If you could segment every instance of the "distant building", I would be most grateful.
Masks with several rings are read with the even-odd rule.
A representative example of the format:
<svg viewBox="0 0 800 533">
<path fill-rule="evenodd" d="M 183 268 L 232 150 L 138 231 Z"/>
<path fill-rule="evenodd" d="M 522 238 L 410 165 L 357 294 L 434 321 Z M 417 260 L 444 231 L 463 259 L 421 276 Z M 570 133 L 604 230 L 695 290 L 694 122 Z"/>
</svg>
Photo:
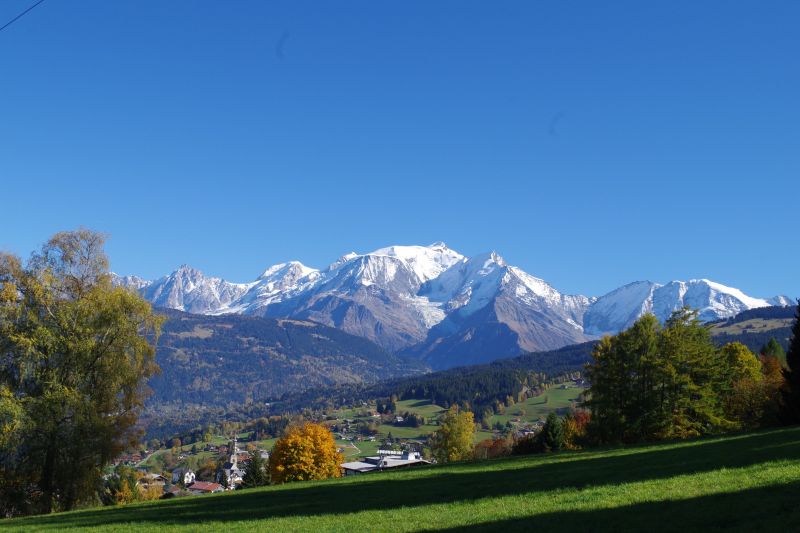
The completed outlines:
<svg viewBox="0 0 800 533">
<path fill-rule="evenodd" d="M 223 486 L 217 483 L 209 482 L 198 481 L 188 486 L 187 488 L 191 493 L 196 495 L 201 494 L 206 494 L 222 492 L 225 488 Z"/>
<path fill-rule="evenodd" d="M 222 483 L 230 489 L 234 489 L 242 483 L 245 472 L 244 466 L 241 466 L 239 461 L 241 452 L 237 446 L 237 439 L 234 433 L 229 448 L 230 454 L 227 461 L 223 464 L 217 474 L 217 481 Z"/>
<path fill-rule="evenodd" d="M 153 473 L 149 473 L 140 478 L 137 483 L 142 489 L 146 490 L 152 487 L 158 487 L 163 489 L 167 482 L 167 479 L 162 476 L 158 474 Z"/>
<path fill-rule="evenodd" d="M 181 485 L 186 486 L 190 485 L 195 482 L 196 477 L 194 472 L 190 469 L 186 468 L 178 468 L 172 471 L 172 483 Z"/>
<path fill-rule="evenodd" d="M 346 476 L 360 474 L 374 471 L 398 468 L 405 468 L 430 464 L 430 462 L 422 459 L 420 452 L 392 452 L 390 455 L 388 453 L 373 457 L 367 457 L 360 461 L 355 461 L 341 464 L 340 466 Z M 379 452 L 389 452 L 389 450 L 379 450 Z"/>
</svg>

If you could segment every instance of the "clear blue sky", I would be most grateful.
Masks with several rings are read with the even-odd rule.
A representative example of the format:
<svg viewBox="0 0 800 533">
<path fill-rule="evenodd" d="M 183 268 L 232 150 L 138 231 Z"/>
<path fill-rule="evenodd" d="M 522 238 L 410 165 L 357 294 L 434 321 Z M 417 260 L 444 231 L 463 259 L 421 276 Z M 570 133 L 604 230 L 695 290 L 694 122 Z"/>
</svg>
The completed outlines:
<svg viewBox="0 0 800 533">
<path fill-rule="evenodd" d="M 115 271 L 156 278 L 184 262 L 234 281 L 251 280 L 270 264 L 294 258 L 321 268 L 348 251 L 365 252 L 384 245 L 442 241 L 468 255 L 495 249 L 510 262 L 568 292 L 598 295 L 637 278 L 658 281 L 706 277 L 739 287 L 755 296 L 800 295 L 798 200 L 800 188 L 800 1 L 728 2 L 463 1 L 335 2 L 47 0 L 0 34 L 0 248 L 26 255 L 54 232 L 83 225 L 111 234 L 109 249 Z M 30 5 L 34 0 L 0 1 L 0 25 Z"/>
</svg>

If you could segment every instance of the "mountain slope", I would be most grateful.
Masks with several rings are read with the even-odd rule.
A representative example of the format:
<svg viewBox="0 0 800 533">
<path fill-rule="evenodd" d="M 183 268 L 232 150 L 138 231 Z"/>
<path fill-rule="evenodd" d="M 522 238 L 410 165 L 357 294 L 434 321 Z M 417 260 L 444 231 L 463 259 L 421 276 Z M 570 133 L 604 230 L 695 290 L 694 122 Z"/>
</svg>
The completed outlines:
<svg viewBox="0 0 800 533">
<path fill-rule="evenodd" d="M 463 260 L 462 256 L 439 243 L 429 247 L 409 246 L 393 246 L 362 255 L 349 255 L 322 272 L 314 284 L 274 305 L 266 306 L 263 310 L 264 316 L 288 316 L 312 320 L 370 339 L 389 350 L 396 351 L 423 339 L 431 326 L 444 318 L 443 312 L 425 298 L 418 297 L 417 293 L 423 283 L 436 277 L 448 267 Z"/>
<path fill-rule="evenodd" d="M 164 309 L 167 316 L 157 348 L 157 361 L 163 373 L 150 380 L 154 393 L 150 403 L 159 404 L 175 401 L 205 405 L 224 405 L 230 402 L 239 403 L 268 398 L 313 387 L 370 382 L 424 371 L 425 367 L 416 361 L 392 355 L 368 340 L 328 327 L 308 321 L 274 319 L 233 315 L 217 316 L 195 315 Z"/>
<path fill-rule="evenodd" d="M 475 257 L 453 267 L 423 287 L 421 294 L 442 305 L 448 314 L 443 321 L 431 328 L 425 341 L 402 352 L 420 357 L 436 369 L 486 362 L 497 358 L 514 356 L 526 351 L 547 350 L 588 340 L 581 325 L 584 313 L 592 300 L 586 297 L 561 294 L 545 282 L 507 264 L 500 256 L 493 252 Z"/>
</svg>

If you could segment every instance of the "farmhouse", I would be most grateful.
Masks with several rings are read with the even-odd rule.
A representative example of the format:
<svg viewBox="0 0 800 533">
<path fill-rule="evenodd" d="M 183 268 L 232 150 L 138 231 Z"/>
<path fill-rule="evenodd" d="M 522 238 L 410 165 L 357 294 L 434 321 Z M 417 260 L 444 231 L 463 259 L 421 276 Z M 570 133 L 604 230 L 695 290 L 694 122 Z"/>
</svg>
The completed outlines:
<svg viewBox="0 0 800 533">
<path fill-rule="evenodd" d="M 194 483 L 186 488 L 193 494 L 197 495 L 202 494 L 206 494 L 222 492 L 225 488 L 223 486 L 217 483 L 199 481 Z"/>
<path fill-rule="evenodd" d="M 420 452 L 395 452 L 389 454 L 383 449 L 378 452 L 385 452 L 379 456 L 367 457 L 360 461 L 347 462 L 340 465 L 346 476 L 355 475 L 380 470 L 399 468 L 405 468 L 430 464 L 430 462 L 422 459 Z"/>
</svg>

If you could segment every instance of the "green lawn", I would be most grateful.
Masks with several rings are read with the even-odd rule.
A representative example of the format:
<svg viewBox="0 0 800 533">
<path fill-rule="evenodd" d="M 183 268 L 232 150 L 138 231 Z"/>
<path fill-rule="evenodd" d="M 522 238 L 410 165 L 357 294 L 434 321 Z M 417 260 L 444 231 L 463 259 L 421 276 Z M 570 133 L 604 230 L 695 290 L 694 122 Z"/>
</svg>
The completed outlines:
<svg viewBox="0 0 800 533">
<path fill-rule="evenodd" d="M 507 409 L 503 415 L 493 415 L 490 419 L 492 425 L 499 421 L 503 424 L 518 419 L 525 423 L 531 423 L 544 418 L 552 411 L 565 411 L 574 406 L 578 396 L 586 389 L 567 383 L 567 388 L 562 390 L 561 385 L 555 385 L 547 390 L 541 395 L 527 399 L 523 402 L 515 404 Z"/>
<path fill-rule="evenodd" d="M 722 531 L 800 531 L 800 427 L 686 442 L 604 450 L 509 458 L 500 460 L 427 467 L 413 470 L 372 474 L 322 482 L 308 482 L 229 493 L 12 520 L 0 521 L 0 531 L 53 531 L 79 528 L 91 531 L 405 531 L 436 530 L 471 531 Z"/>
</svg>

